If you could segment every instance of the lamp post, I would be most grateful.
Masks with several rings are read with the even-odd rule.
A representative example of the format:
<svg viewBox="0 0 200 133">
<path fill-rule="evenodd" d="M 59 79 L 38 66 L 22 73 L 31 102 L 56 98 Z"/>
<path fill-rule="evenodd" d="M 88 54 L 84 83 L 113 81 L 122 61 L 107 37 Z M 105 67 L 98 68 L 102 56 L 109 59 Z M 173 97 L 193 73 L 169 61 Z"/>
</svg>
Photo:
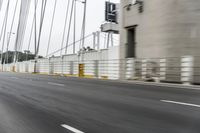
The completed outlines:
<svg viewBox="0 0 200 133">
<path fill-rule="evenodd" d="M 7 40 L 9 44 L 11 37 L 11 35 L 15 35 L 15 33 L 13 32 L 7 32 Z"/>
<path fill-rule="evenodd" d="M 11 35 L 15 35 L 15 33 L 13 32 L 7 32 L 7 41 L 6 54 L 6 58 L 4 60 L 4 64 L 7 63 L 8 63 L 8 55 L 9 57 L 8 52 L 9 47 L 11 36 Z"/>
<path fill-rule="evenodd" d="M 87 4 L 87 0 L 86 0 L 82 3 L 84 3 L 84 14 L 83 19 L 83 23 L 82 27 L 83 25 L 82 29 L 83 27 L 82 31 L 83 29 L 82 34 L 82 39 L 83 37 L 82 44 L 82 49 L 84 47 L 85 43 L 85 34 L 86 20 L 86 16 Z"/>
<path fill-rule="evenodd" d="M 81 50 L 80 49 L 79 57 L 81 58 L 81 62 L 83 62 L 84 59 L 83 58 L 84 49 L 83 51 L 85 43 L 85 32 L 86 22 L 86 18 L 87 4 L 87 0 L 82 1 L 80 2 L 84 4 L 83 22 L 82 23 L 82 29 L 80 42 L 80 46 Z"/>
</svg>

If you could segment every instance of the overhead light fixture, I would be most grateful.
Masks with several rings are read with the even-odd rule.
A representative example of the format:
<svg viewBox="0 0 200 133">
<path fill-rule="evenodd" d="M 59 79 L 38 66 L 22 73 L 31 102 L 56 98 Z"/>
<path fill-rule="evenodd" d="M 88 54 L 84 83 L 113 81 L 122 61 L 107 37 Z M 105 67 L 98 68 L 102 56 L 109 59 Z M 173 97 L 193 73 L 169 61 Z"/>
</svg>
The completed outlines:
<svg viewBox="0 0 200 133">
<path fill-rule="evenodd" d="M 132 0 L 132 4 L 135 5 L 137 0 Z"/>
</svg>

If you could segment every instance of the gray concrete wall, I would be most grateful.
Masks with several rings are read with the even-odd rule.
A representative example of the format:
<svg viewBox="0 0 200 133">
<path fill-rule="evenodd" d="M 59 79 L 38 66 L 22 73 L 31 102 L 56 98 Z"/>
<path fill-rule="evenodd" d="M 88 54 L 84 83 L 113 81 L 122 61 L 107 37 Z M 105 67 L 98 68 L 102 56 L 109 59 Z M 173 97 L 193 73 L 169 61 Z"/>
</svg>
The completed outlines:
<svg viewBox="0 0 200 133">
<path fill-rule="evenodd" d="M 126 52 L 127 34 L 126 27 L 137 25 L 136 36 L 136 54 L 137 58 L 147 58 L 178 57 L 188 55 L 200 56 L 200 0 L 144 0 L 144 13 L 138 13 L 138 5 L 131 6 L 128 12 L 125 6 L 133 0 L 121 0 L 121 28 L 120 32 L 121 36 L 120 35 L 121 40 L 120 45 L 120 56 L 122 59 L 125 58 Z"/>
</svg>

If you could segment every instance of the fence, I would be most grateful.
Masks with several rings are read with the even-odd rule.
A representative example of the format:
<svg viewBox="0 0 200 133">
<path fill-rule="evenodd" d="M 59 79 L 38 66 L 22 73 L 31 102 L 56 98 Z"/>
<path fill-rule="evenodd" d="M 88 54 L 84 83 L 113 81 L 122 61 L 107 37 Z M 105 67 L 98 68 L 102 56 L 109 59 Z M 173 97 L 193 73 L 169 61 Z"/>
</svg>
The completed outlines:
<svg viewBox="0 0 200 133">
<path fill-rule="evenodd" d="M 0 67 L 5 71 L 9 71 L 27 73 L 34 73 L 34 66 L 37 73 L 46 74 L 52 74 L 68 76 L 80 76 L 80 73 L 82 73 L 82 77 L 91 78 L 115 79 L 144 80 L 148 81 L 165 82 L 181 83 L 188 84 L 200 84 L 200 57 L 185 56 L 183 57 L 172 58 L 150 59 L 136 59 L 130 58 L 121 60 L 117 59 L 107 60 L 86 60 L 82 61 L 76 60 L 73 61 L 66 58 L 57 57 L 46 59 L 40 59 L 36 64 L 33 60 L 31 61 L 19 62 L 15 64 L 6 64 Z M 81 64 L 81 69 L 80 67 Z"/>
</svg>

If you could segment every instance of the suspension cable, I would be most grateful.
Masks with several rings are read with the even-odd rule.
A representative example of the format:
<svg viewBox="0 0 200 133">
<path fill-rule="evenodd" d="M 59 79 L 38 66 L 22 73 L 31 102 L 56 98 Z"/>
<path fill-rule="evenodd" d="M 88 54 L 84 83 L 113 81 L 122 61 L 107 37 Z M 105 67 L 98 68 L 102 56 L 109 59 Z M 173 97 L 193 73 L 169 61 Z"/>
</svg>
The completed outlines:
<svg viewBox="0 0 200 133">
<path fill-rule="evenodd" d="M 7 27 L 8 14 L 9 12 L 10 0 L 8 0 L 6 11 L 6 15 L 5 13 L 6 16 L 5 23 L 4 27 L 5 25 L 4 30 L 3 37 L 2 48 L 2 52 L 1 50 L 2 54 L 1 59 L 1 63 L 3 63 L 3 54 L 5 42 L 6 33 Z M 3 69 L 3 68 L 2 67 L 2 69 Z"/>
<path fill-rule="evenodd" d="M 0 42 L 2 38 L 3 37 L 3 33 L 5 24 L 6 18 L 6 14 L 5 14 L 2 26 L 0 36 Z"/>
<path fill-rule="evenodd" d="M 75 52 L 76 48 L 75 46 L 76 36 L 76 0 L 75 0 L 74 7 L 74 33 L 73 37 L 74 35 L 73 40 L 74 44 L 73 45 L 73 54 L 75 54 L 76 50 Z"/>
<path fill-rule="evenodd" d="M 19 49 L 22 50 L 23 45 L 24 43 L 24 39 L 27 26 L 27 21 L 28 15 L 30 11 L 30 0 L 28 0 L 28 4 L 26 6 L 26 15 L 24 21 L 25 19 L 25 23 L 22 31 L 22 36 L 21 43 L 19 44 L 21 44 Z"/>
<path fill-rule="evenodd" d="M 32 36 L 33 35 L 34 23 L 36 18 L 35 17 L 36 12 L 34 12 L 34 14 L 32 22 L 31 30 L 29 38 L 28 46 L 27 51 L 28 53 L 26 55 L 26 60 L 28 60 L 28 59 L 30 48 Z M 36 2 L 36 8 L 38 4 L 38 0 Z"/>
<path fill-rule="evenodd" d="M 86 20 L 86 16 L 87 4 L 87 0 L 86 0 L 82 3 L 84 3 L 84 13 L 83 18 L 82 27 L 81 38 L 84 38 L 85 34 Z M 84 39 L 80 42 L 80 46 L 78 47 L 83 48 L 85 44 L 83 43 L 85 43 L 85 39 Z"/>
<path fill-rule="evenodd" d="M 25 8 L 25 10 L 22 11 L 25 11 L 25 17 L 21 17 L 23 18 L 22 25 L 23 25 L 20 31 L 21 31 L 20 35 L 20 39 L 18 43 L 18 47 L 17 45 L 18 49 L 18 51 L 20 51 L 22 50 L 22 48 L 24 41 L 25 33 L 27 25 L 27 20 L 30 9 L 30 0 L 27 0 L 27 4 L 26 2 L 25 7 L 23 7 L 23 10 Z M 19 58 L 19 52 L 18 53 L 17 51 L 17 57 L 16 55 L 17 58 L 17 62 Z"/>
<path fill-rule="evenodd" d="M 65 35 L 67 24 L 68 16 L 70 3 L 70 0 L 68 0 L 66 13 L 64 25 L 64 29 L 62 38 L 61 47 L 60 56 L 62 56 L 62 54 L 63 48 L 62 50 L 64 43 Z"/>
<path fill-rule="evenodd" d="M 73 0 L 72 3 L 70 17 L 69 24 L 67 38 L 66 45 L 65 54 L 67 54 L 68 47 L 69 43 L 69 39 L 71 27 L 71 25 L 73 13 L 75 0 Z"/>
<path fill-rule="evenodd" d="M 54 6 L 52 19 L 51 24 L 50 32 L 49 36 L 47 49 L 46 53 L 46 57 L 48 55 L 49 51 L 50 44 L 52 33 L 54 21 L 56 9 L 57 4 L 57 0 L 55 0 Z"/>
<path fill-rule="evenodd" d="M 8 33 L 9 36 L 7 42 L 7 49 L 6 58 L 8 64 L 8 52 L 10 41 L 13 28 L 15 18 L 16 14 L 17 7 L 18 3 L 18 0 L 17 0 L 15 4 L 14 14 L 12 20 L 12 22 L 9 34 Z"/>
<path fill-rule="evenodd" d="M 15 52 L 13 56 L 13 61 L 14 63 L 17 62 L 17 55 L 18 45 L 17 47 L 19 38 L 20 28 L 21 23 L 20 19 L 22 12 L 22 3 L 21 1 L 20 7 L 19 20 L 18 19 L 17 33 L 15 43 L 15 44 L 14 48 Z"/>
<path fill-rule="evenodd" d="M 0 0 L 0 12 L 2 7 L 3 1 L 4 0 Z"/>
<path fill-rule="evenodd" d="M 57 50 L 51 53 L 47 56 L 45 57 L 49 57 L 67 48 L 65 47 L 62 48 Z M 88 34 L 90 35 L 85 36 L 85 39 L 91 37 L 89 36 L 93 36 L 93 34 Z M 75 42 L 76 43 L 80 42 L 83 38 L 80 39 Z M 74 42 L 70 44 L 69 43 L 68 47 L 73 45 L 74 43 Z"/>
<path fill-rule="evenodd" d="M 42 9 L 42 15 L 41 13 L 42 17 L 41 15 L 40 27 L 39 31 L 38 42 L 36 54 L 36 58 L 38 58 L 39 48 L 40 48 L 41 34 L 44 20 L 44 17 L 46 9 L 47 0 L 44 1 L 44 6 L 40 9 Z"/>
</svg>

